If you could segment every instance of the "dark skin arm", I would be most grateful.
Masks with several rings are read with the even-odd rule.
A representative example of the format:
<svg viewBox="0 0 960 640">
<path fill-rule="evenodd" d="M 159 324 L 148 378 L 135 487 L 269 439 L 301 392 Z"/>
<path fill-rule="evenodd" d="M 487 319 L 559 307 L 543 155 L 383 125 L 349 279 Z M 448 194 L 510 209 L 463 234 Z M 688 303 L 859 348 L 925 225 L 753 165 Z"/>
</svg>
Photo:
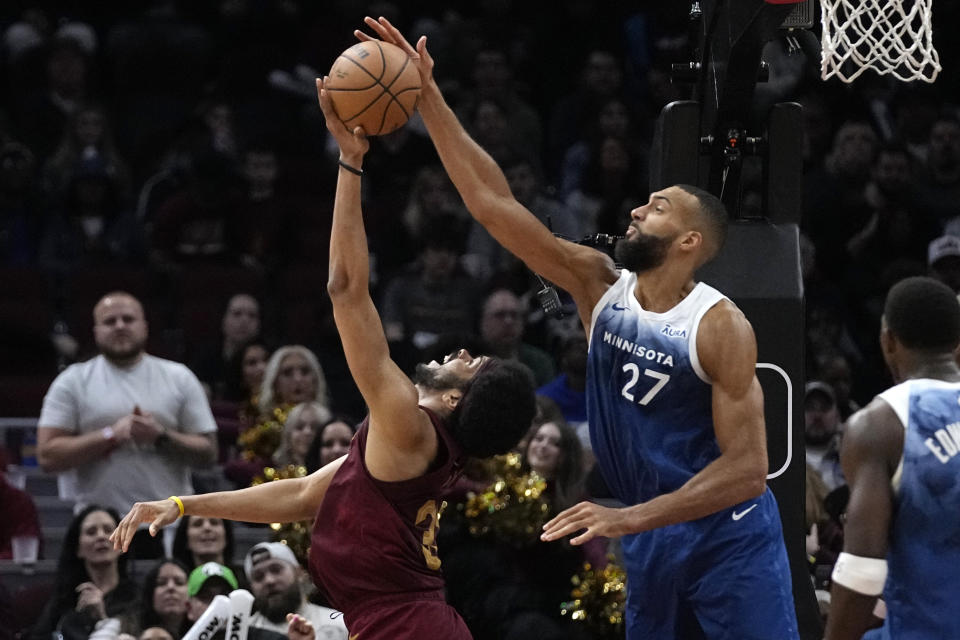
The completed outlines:
<svg viewBox="0 0 960 640">
<path fill-rule="evenodd" d="M 844 530 L 844 551 L 857 556 L 882 559 L 886 557 L 889 542 L 889 530 L 893 512 L 893 493 L 891 482 L 902 454 L 904 430 L 895 412 L 885 401 L 877 399 L 849 419 L 841 450 L 841 460 L 850 491 Z M 826 632 L 826 640 L 857 640 L 874 625 L 873 610 L 877 600 L 877 596 L 866 596 L 835 583 L 831 590 L 831 611 Z"/>
<path fill-rule="evenodd" d="M 721 455 L 676 491 L 659 496 L 647 502 L 624 508 L 609 508 L 585 501 L 559 514 L 544 526 L 543 540 L 553 540 L 585 530 L 570 540 L 571 544 L 581 544 L 597 536 L 616 537 L 701 518 L 762 494 L 765 488 L 767 461 L 762 391 L 755 374 L 756 342 L 752 328 L 742 313 L 731 303 L 724 301 L 712 308 L 702 319 L 698 334 L 697 347 L 702 366 L 712 381 L 712 401 L 714 428 Z"/>
<path fill-rule="evenodd" d="M 383 40 L 397 45 L 404 49 L 420 73 L 422 85 L 419 109 L 446 171 L 459 192 L 472 216 L 504 247 L 520 259 L 531 269 L 570 293 L 578 307 L 583 325 L 589 331 L 592 311 L 599 299 L 618 275 L 610 258 L 602 252 L 556 238 L 536 217 L 513 197 L 505 176 L 494 160 L 469 135 L 446 103 L 432 75 L 434 62 L 426 48 L 426 37 L 420 37 L 415 49 L 385 17 L 378 20 L 367 17 L 364 22 Z M 372 39 L 360 30 L 354 33 L 361 40 Z"/>
<path fill-rule="evenodd" d="M 366 468 L 377 480 L 398 481 L 421 476 L 437 454 L 437 434 L 426 414 L 419 409 L 419 393 L 411 381 L 391 359 L 382 324 L 369 292 L 369 255 L 361 208 L 361 177 L 340 167 L 334 207 L 330 246 L 328 291 L 333 305 L 334 317 L 351 374 L 367 404 L 370 416 L 365 455 Z M 342 161 L 359 170 L 369 145 L 361 128 L 349 131 L 338 117 L 321 80 L 317 80 L 319 102 L 329 131 L 339 145 Z"/>
</svg>

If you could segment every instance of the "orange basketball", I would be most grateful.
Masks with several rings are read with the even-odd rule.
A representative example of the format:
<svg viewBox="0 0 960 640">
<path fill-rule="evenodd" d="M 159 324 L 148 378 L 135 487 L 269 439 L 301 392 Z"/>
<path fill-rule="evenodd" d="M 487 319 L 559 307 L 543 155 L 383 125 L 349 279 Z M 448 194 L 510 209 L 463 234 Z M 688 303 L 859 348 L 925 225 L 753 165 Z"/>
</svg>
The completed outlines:
<svg viewBox="0 0 960 640">
<path fill-rule="evenodd" d="M 403 125 L 415 111 L 420 93 L 421 85 L 419 73 L 405 52 L 398 46 L 385 42 L 373 40 L 358 43 L 343 52 L 334 62 L 325 85 L 338 115 L 350 130 L 360 125 L 368 135 L 382 135 L 393 131 Z"/>
</svg>

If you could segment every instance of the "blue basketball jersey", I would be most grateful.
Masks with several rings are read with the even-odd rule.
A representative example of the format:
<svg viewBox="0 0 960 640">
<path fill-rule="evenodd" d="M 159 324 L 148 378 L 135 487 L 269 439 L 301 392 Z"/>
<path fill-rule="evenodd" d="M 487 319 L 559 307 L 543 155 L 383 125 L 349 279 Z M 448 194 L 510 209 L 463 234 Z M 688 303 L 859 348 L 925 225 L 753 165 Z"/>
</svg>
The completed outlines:
<svg viewBox="0 0 960 640">
<path fill-rule="evenodd" d="M 636 275 L 624 269 L 619 278 L 603 296 L 593 310 L 586 390 L 591 442 L 602 473 L 613 495 L 627 505 L 639 503 L 679 488 L 721 454 L 714 434 L 710 381 L 697 359 L 696 340 L 699 323 L 704 314 L 725 296 L 701 282 L 676 306 L 664 313 L 654 313 L 643 309 L 634 294 Z"/>
<path fill-rule="evenodd" d="M 899 640 L 916 639 L 943 639 L 960 637 L 954 616 L 960 599 L 960 384 L 928 379 L 907 380 L 878 396 L 893 408 L 905 430 L 903 456 L 893 479 L 895 508 L 887 557 L 889 570 L 884 597 L 889 612 L 880 637 Z"/>
</svg>

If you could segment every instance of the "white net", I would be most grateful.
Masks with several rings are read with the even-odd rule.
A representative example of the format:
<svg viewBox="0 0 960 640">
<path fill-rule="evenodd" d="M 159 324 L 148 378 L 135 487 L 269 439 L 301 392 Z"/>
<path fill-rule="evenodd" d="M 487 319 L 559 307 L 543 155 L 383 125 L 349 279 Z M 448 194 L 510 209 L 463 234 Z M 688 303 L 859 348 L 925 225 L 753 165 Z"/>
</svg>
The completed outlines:
<svg viewBox="0 0 960 640">
<path fill-rule="evenodd" d="M 932 0 L 821 0 L 822 20 L 822 50 L 821 75 L 824 80 L 834 76 L 847 83 L 852 82 L 869 68 L 880 74 L 890 74 L 903 81 L 920 80 L 933 83 L 941 69 L 938 55 L 933 45 L 932 30 Z"/>
</svg>

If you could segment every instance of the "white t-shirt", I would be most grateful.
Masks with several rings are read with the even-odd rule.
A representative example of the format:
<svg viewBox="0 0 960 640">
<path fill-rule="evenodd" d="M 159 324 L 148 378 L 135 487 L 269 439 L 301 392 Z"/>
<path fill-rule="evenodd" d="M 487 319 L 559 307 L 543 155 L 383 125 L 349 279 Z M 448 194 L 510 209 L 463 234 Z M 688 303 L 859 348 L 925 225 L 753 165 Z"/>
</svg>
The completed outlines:
<svg viewBox="0 0 960 640">
<path fill-rule="evenodd" d="M 344 622 L 342 613 L 333 609 L 308 603 L 304 603 L 295 613 L 310 621 L 314 628 L 316 640 L 348 640 L 348 632 Z M 250 626 L 287 634 L 288 622 L 275 623 L 265 618 L 260 612 L 251 615 Z"/>
<path fill-rule="evenodd" d="M 71 365 L 56 378 L 45 396 L 38 426 L 65 429 L 77 434 L 100 430 L 115 423 L 118 419 L 133 412 L 135 406 L 152 414 L 159 424 L 170 430 L 194 434 L 213 433 L 217 427 L 202 387 L 194 374 L 185 365 L 148 355 L 129 368 L 117 367 L 101 355 L 87 361 Z M 78 508 L 88 504 L 100 504 L 113 507 L 123 515 L 137 501 L 162 499 L 170 495 L 188 495 L 193 493 L 188 464 L 166 452 L 156 450 L 152 445 L 141 446 L 131 441 L 104 457 L 75 468 Z"/>
</svg>

